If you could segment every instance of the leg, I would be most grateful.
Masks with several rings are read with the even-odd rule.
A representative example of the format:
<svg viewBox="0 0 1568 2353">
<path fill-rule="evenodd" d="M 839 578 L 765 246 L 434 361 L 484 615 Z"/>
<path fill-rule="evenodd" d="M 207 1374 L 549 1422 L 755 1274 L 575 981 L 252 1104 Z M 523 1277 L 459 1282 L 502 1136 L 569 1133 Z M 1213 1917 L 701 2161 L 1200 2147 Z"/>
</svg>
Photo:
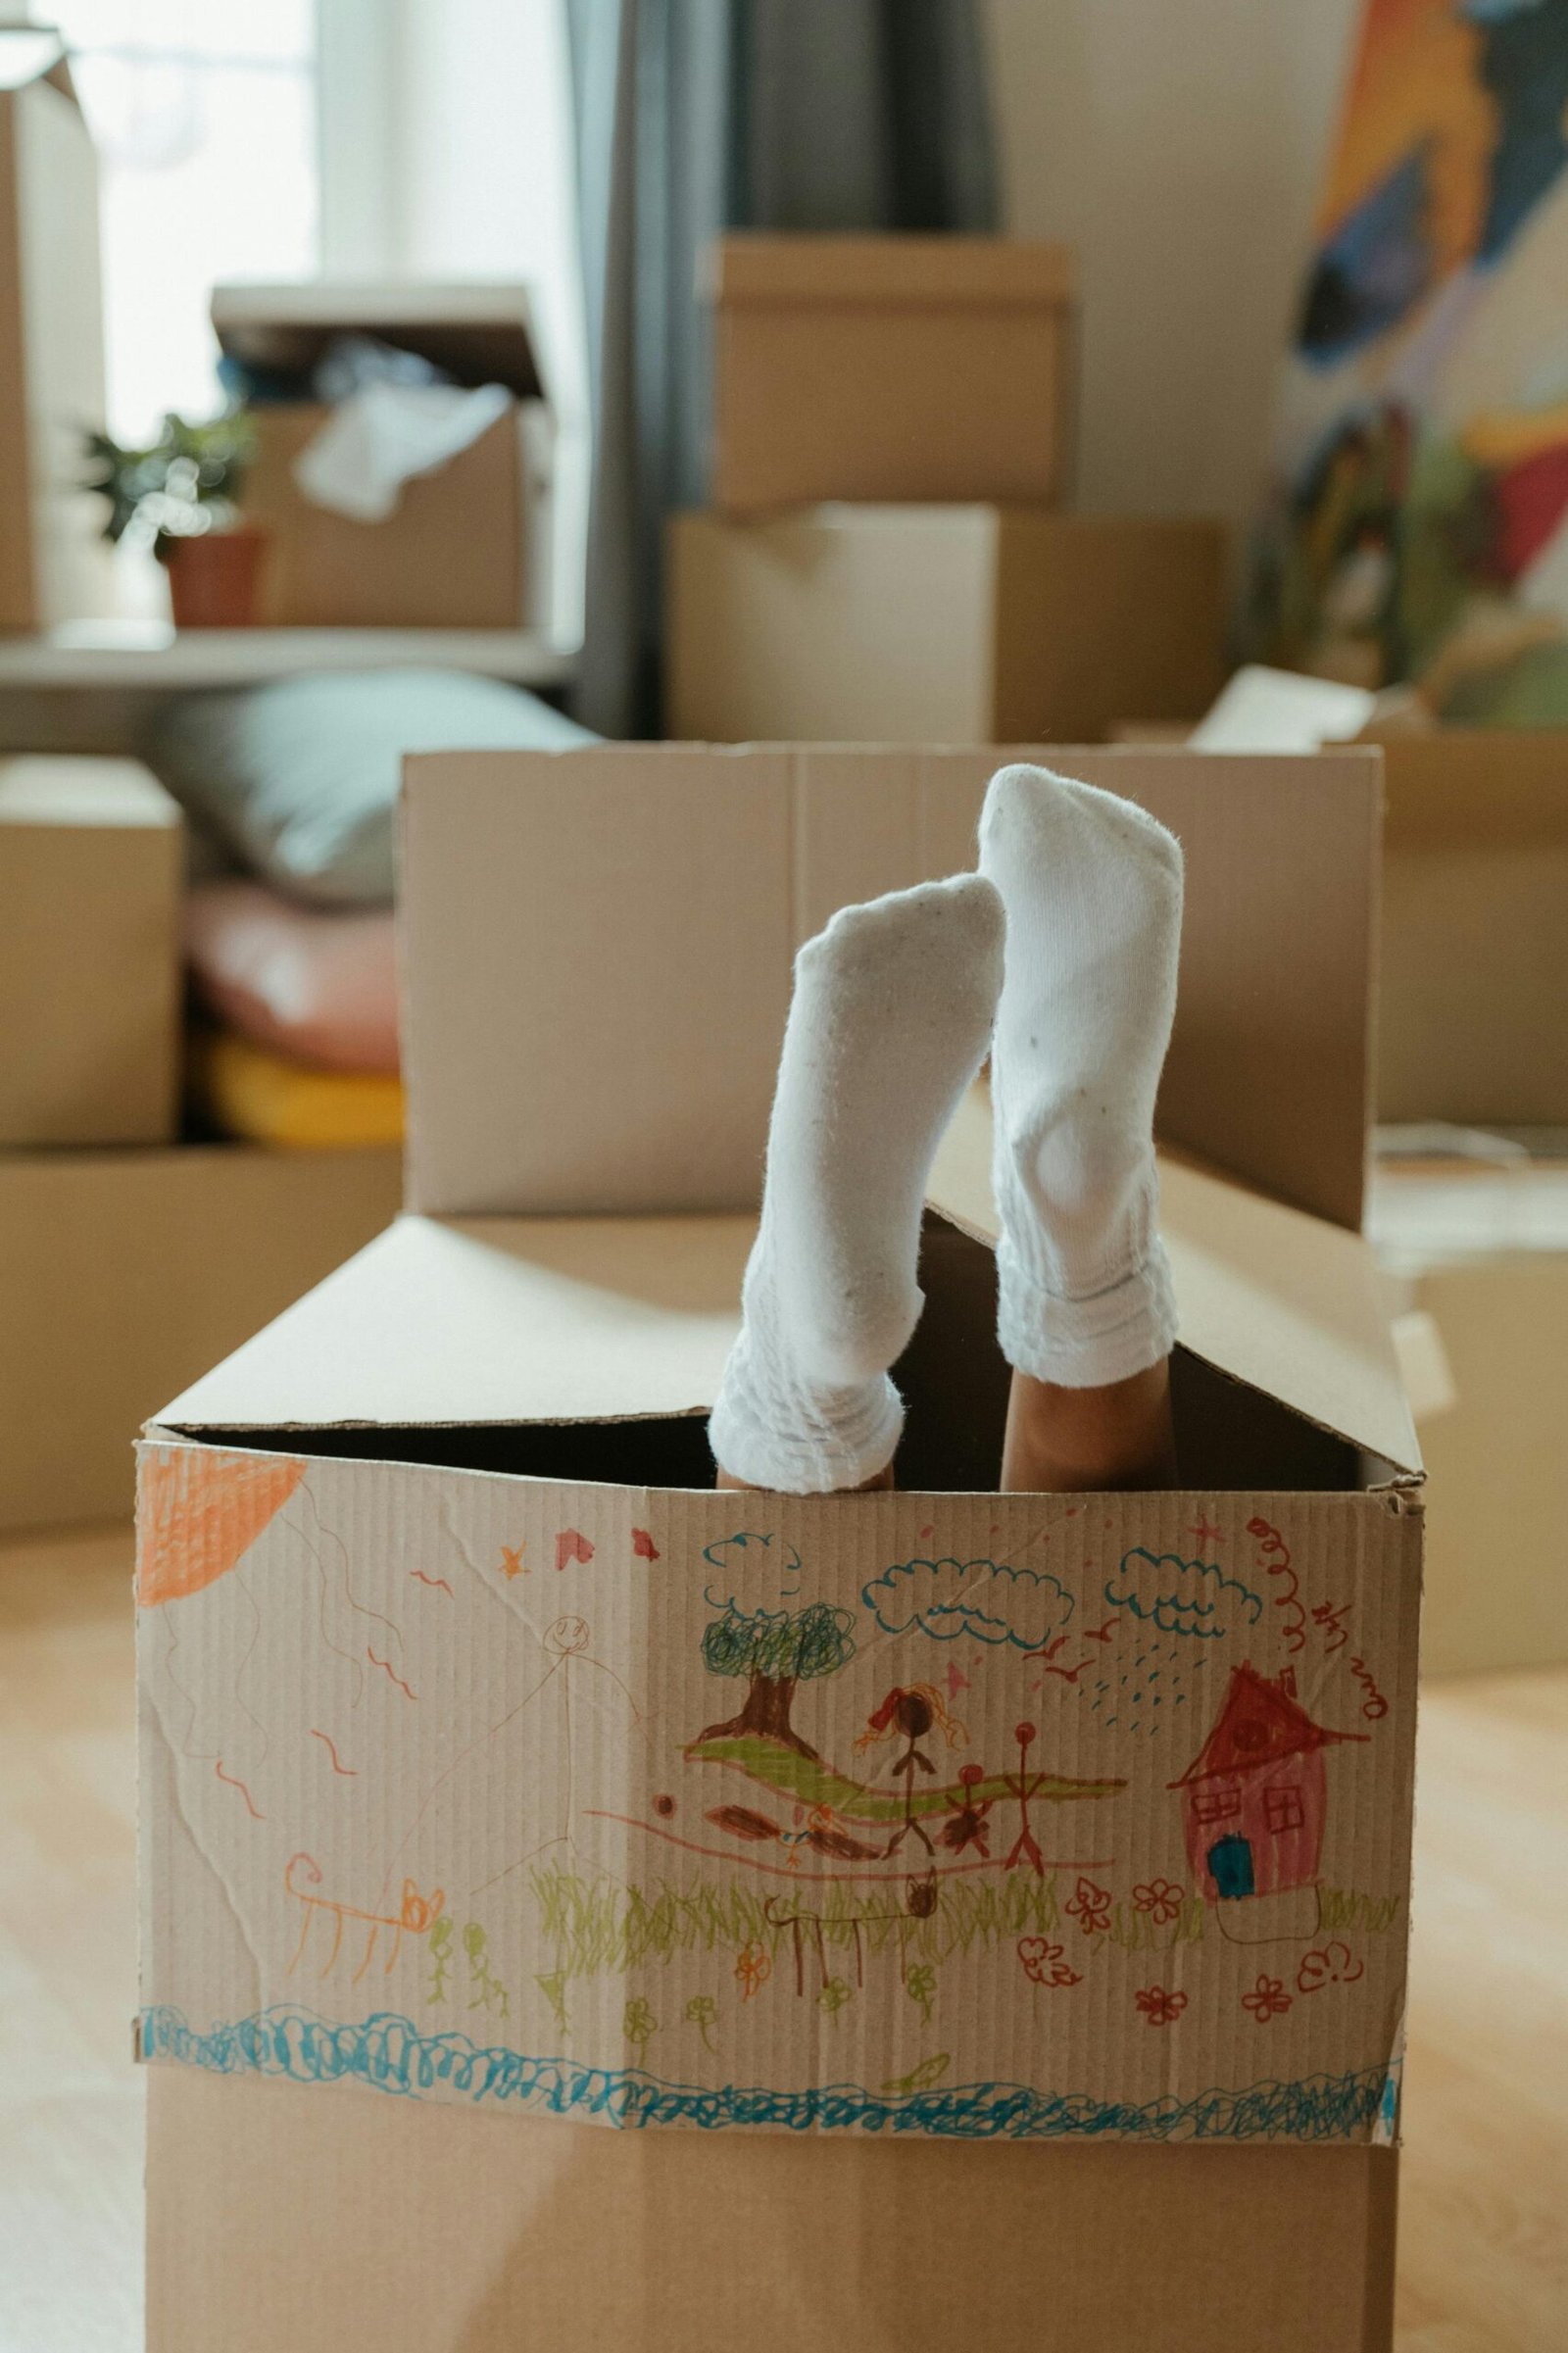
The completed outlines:
<svg viewBox="0 0 1568 2353">
<path fill-rule="evenodd" d="M 920 1217 L 928 1172 L 944 1128 L 987 1051 L 1002 975 L 1002 906 L 994 887 L 969 874 L 844 910 L 800 954 L 770 1127 L 762 1216 L 743 1288 L 743 1329 L 729 1359 L 710 1426 L 720 1485 L 810 1494 L 889 1485 L 904 1410 L 888 1372 L 910 1338 L 922 1301 L 916 1279 Z"/>
<path fill-rule="evenodd" d="M 1168 1267 L 1156 1228 L 1157 1191 L 1152 1139 L 1153 1103 L 1174 1009 L 1182 895 L 1181 852 L 1171 835 L 1128 802 L 1040 769 L 1015 765 L 993 779 L 981 824 L 981 867 L 1000 887 L 1007 914 L 1006 973 L 994 1047 L 995 1184 L 1002 1230 L 999 1250 L 999 1336 L 1013 1372 L 1002 1479 L 1004 1491 L 1167 1486 L 1175 1477 L 1167 1358 L 1176 1329 Z"/>
</svg>

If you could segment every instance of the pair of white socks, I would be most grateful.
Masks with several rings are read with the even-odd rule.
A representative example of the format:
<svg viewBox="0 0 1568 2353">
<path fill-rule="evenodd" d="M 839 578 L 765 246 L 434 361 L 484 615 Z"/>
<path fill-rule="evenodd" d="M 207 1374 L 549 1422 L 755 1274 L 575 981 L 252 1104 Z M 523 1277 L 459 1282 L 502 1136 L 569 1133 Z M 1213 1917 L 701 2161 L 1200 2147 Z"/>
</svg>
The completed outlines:
<svg viewBox="0 0 1568 2353">
<path fill-rule="evenodd" d="M 1001 1347 L 1009 1364 L 1046 1383 L 1078 1388 L 1120 1382 L 1168 1354 L 1176 1331 L 1168 1268 L 1157 1231 L 1152 1108 L 1174 1014 L 1183 867 L 1177 841 L 1136 806 L 1036 767 L 1009 765 L 992 779 L 981 819 L 979 871 L 843 910 L 800 953 L 769 1134 L 763 1212 L 743 1289 L 743 1323 L 709 1424 L 714 1455 L 727 1474 L 760 1488 L 807 1494 L 863 1486 L 891 1462 L 904 1417 L 889 1370 L 910 1338 L 923 1302 L 916 1276 L 921 1211 L 931 1163 L 956 1102 L 991 1053 Z"/>
</svg>

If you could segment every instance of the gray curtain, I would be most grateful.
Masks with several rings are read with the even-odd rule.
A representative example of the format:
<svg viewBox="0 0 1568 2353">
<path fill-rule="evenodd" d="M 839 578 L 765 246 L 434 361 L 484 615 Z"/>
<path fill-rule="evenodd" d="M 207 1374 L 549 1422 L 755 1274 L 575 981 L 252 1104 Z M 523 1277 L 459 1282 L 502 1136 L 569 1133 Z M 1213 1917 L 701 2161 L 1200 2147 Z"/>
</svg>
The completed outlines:
<svg viewBox="0 0 1568 2353">
<path fill-rule="evenodd" d="M 997 225 L 996 178 L 984 59 L 975 0 L 567 0 L 595 442 L 586 593 L 587 635 L 576 711 L 585 723 L 612 737 L 658 733 L 662 528 L 668 510 L 704 501 L 710 369 L 706 316 L 694 293 L 699 260 L 710 236 L 725 226 L 793 229 L 990 230 Z"/>
</svg>

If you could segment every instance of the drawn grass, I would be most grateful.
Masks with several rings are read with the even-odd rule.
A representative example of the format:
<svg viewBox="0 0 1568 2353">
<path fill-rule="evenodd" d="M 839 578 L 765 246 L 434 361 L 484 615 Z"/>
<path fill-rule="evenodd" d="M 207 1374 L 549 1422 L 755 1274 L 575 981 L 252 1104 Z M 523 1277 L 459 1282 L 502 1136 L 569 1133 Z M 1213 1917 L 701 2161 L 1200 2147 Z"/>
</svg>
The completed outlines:
<svg viewBox="0 0 1568 2353">
<path fill-rule="evenodd" d="M 579 1875 L 558 1864 L 528 1874 L 544 1936 L 555 1949 L 559 1985 L 617 1974 L 690 1953 L 731 1953 L 760 1942 L 777 1955 L 792 1933 L 789 1923 L 769 1921 L 763 1908 L 771 1892 L 738 1881 L 706 1881 L 680 1887 L 662 1882 L 648 1887 Z M 1055 1879 L 1018 1871 L 1002 1880 L 944 1881 L 937 1910 L 923 1919 L 899 1908 L 902 1889 L 895 1886 L 868 1894 L 833 1886 L 803 1890 L 802 1904 L 819 1918 L 826 1946 L 850 1949 L 858 1927 L 866 1958 L 891 1950 L 904 1966 L 916 1960 L 940 1965 L 956 1954 L 1004 1945 L 1025 1935 L 1049 1935 L 1060 1927 Z"/>
<path fill-rule="evenodd" d="M 1387 1934 L 1396 1923 L 1402 1898 L 1398 1895 L 1377 1897 L 1355 1890 L 1319 1887 L 1319 1928 L 1322 1933 L 1348 1931 L 1378 1935 Z"/>
<path fill-rule="evenodd" d="M 714 1737 L 689 1744 L 685 1752 L 689 1761 L 728 1763 L 780 1795 L 812 1808 L 825 1807 L 840 1819 L 882 1824 L 897 1822 L 905 1813 L 905 1792 L 872 1789 L 762 1733 Z M 972 1804 L 1009 1797 L 1008 1776 L 996 1773 L 967 1790 L 958 1783 L 916 1789 L 909 1810 L 916 1818 L 938 1815 L 965 1802 Z M 1044 1803 L 1103 1797 L 1125 1789 L 1125 1780 L 1083 1780 L 1030 1773 L 1030 1801 Z"/>
</svg>

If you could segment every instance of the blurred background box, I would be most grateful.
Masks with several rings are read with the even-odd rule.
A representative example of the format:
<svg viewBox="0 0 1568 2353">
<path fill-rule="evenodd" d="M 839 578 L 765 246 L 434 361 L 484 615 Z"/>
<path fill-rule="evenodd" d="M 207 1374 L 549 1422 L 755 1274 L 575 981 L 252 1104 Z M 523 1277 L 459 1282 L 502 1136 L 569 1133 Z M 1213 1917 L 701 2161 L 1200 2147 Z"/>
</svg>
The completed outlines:
<svg viewBox="0 0 1568 2353">
<path fill-rule="evenodd" d="M 1423 1671 L 1440 1674 L 1568 1662 L 1568 1581 L 1561 1552 L 1568 1520 L 1568 1454 L 1563 1402 L 1568 1397 L 1568 1161 L 1532 1160 L 1522 1152 L 1510 1161 L 1381 1159 L 1373 1171 L 1368 1229 L 1388 1275 L 1396 1314 L 1429 1317 L 1435 1328 L 1441 1379 L 1431 1412 L 1416 1411 L 1428 1477 L 1422 1641 Z"/>
<path fill-rule="evenodd" d="M 552 618 L 551 550 L 554 427 L 525 287 L 500 283 L 364 284 L 326 281 L 313 284 L 218 286 L 211 312 L 233 390 L 245 397 L 257 444 L 241 495 L 242 519 L 267 533 L 259 618 L 277 627 L 544 628 Z M 386 520 L 364 522 L 313 502 L 295 480 L 294 465 L 330 415 L 311 389 L 317 366 L 345 337 L 364 338 L 428 362 L 459 387 L 501 385 L 514 397 L 507 411 L 468 446 L 431 472 L 407 481 Z"/>
<path fill-rule="evenodd" d="M 1064 246 L 979 237 L 748 234 L 719 238 L 709 263 L 716 315 L 712 499 L 719 508 L 739 514 L 826 500 L 1057 502 L 1065 490 L 1072 428 L 1073 268 Z"/>
<path fill-rule="evenodd" d="M 401 1205 L 401 1155 L 395 1151 L 285 1152 L 229 1145 L 142 1152 L 0 1155 L 0 1530 L 130 1516 L 133 1493 L 132 1443 L 144 1420 L 216 1358 L 237 1347 L 390 1223 Z"/>
<path fill-rule="evenodd" d="M 179 809 L 146 768 L 132 760 L 40 756 L 0 760 L 0 1147 L 162 1143 L 173 1134 L 177 1103 L 184 841 Z"/>
<path fill-rule="evenodd" d="M 1098 741 L 1122 714 L 1190 720 L 1209 703 L 1222 674 L 1226 550 L 1224 528 L 1201 519 L 1098 517 L 994 505 L 861 506 L 839 504 L 758 523 L 692 512 L 670 520 L 666 731 L 687 740 L 799 740 L 958 743 Z"/>
<path fill-rule="evenodd" d="M 34 631 L 112 611 L 110 567 L 93 497 L 80 488 L 82 432 L 105 421 L 105 376 L 100 284 L 97 167 L 59 38 L 50 30 L 0 25 L 0 629 Z"/>
<path fill-rule="evenodd" d="M 1380 990 L 1379 1116 L 1387 1122 L 1446 1121 L 1481 1127 L 1568 1126 L 1568 730 L 1446 728 L 1385 739 L 1386 788 L 1383 963 Z"/>
</svg>

